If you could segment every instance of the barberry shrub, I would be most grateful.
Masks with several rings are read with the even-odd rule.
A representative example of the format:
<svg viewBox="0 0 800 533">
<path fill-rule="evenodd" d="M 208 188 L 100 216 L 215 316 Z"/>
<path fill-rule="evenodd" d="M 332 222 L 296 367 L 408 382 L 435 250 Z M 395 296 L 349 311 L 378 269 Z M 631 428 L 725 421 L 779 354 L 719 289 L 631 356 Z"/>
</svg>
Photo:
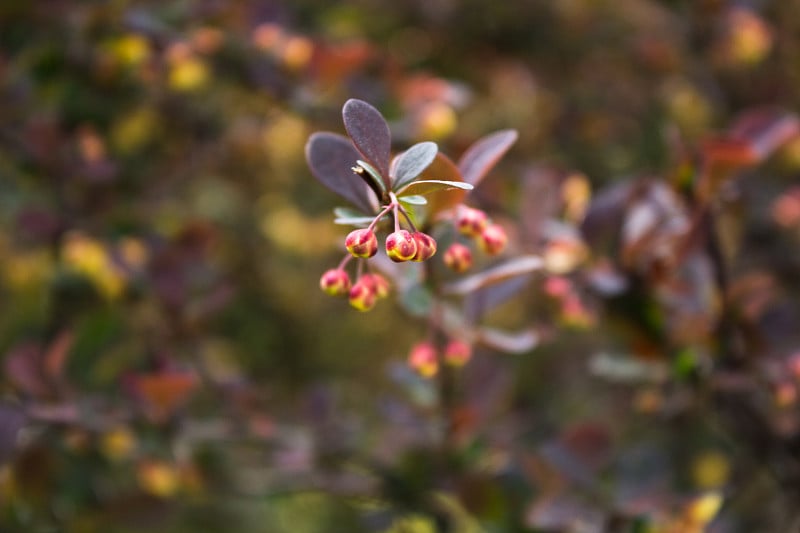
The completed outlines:
<svg viewBox="0 0 800 533">
<path fill-rule="evenodd" d="M 456 163 L 440 152 L 434 142 L 419 142 L 392 158 L 390 127 L 379 111 L 366 102 L 350 99 L 343 108 L 344 125 L 349 137 L 327 132 L 312 134 L 306 146 L 306 158 L 315 178 L 352 205 L 334 209 L 336 224 L 355 227 L 345 238 L 346 253 L 338 266 L 324 273 L 319 283 L 323 291 L 333 296 L 347 296 L 351 306 L 360 311 L 370 311 L 379 299 L 388 295 L 390 285 L 396 287 L 397 300 L 408 313 L 426 323 L 426 337 L 410 349 L 407 359 L 410 367 L 424 378 L 434 377 L 443 367 L 459 368 L 470 360 L 474 343 L 505 351 L 520 352 L 530 350 L 537 338 L 528 331 L 517 333 L 502 332 L 476 324 L 475 312 L 468 314 L 463 303 L 471 296 L 482 294 L 483 307 L 497 305 L 515 292 L 503 287 L 504 282 L 518 283 L 540 268 L 543 262 L 536 256 L 507 257 L 508 237 L 503 226 L 491 220 L 485 211 L 467 204 L 470 194 L 517 139 L 517 133 L 511 130 L 501 131 L 488 136 L 472 145 Z M 484 269 L 465 277 L 458 277 L 472 269 L 475 250 Z M 348 267 L 355 259 L 354 282 L 350 287 Z M 436 256 L 440 241 L 446 244 L 444 255 Z M 379 253 L 378 240 L 384 240 L 383 253 Z"/>
</svg>

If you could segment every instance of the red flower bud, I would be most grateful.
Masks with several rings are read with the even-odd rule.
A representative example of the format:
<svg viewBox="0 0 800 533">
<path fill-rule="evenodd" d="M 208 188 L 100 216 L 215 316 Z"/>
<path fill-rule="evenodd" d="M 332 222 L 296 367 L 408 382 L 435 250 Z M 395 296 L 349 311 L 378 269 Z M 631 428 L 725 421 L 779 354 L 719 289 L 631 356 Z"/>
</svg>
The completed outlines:
<svg viewBox="0 0 800 533">
<path fill-rule="evenodd" d="M 458 243 L 454 243 L 444 253 L 444 264 L 457 273 L 461 273 L 469 269 L 472 265 L 472 253 L 468 246 Z"/>
<path fill-rule="evenodd" d="M 458 340 L 451 340 L 446 346 L 444 354 L 444 359 L 446 363 L 452 366 L 460 367 L 466 364 L 470 360 L 472 353 L 472 348 L 468 343 Z"/>
<path fill-rule="evenodd" d="M 399 230 L 388 235 L 385 242 L 386 252 L 390 259 L 395 262 L 402 262 L 411 260 L 415 255 L 417 251 L 417 246 L 416 241 L 410 232 L 406 230 Z"/>
<path fill-rule="evenodd" d="M 349 292 L 349 302 L 351 306 L 360 311 L 365 312 L 370 310 L 374 307 L 377 298 L 375 289 L 370 281 L 365 281 L 362 277 L 353 285 Z"/>
<path fill-rule="evenodd" d="M 343 296 L 349 293 L 351 285 L 350 279 L 347 273 L 341 269 L 330 269 L 323 274 L 320 279 L 320 287 L 323 291 L 332 296 Z"/>
<path fill-rule="evenodd" d="M 478 244 L 484 252 L 490 255 L 497 255 L 503 251 L 507 243 L 508 238 L 504 229 L 499 224 L 492 224 L 485 228 L 478 238 Z"/>
<path fill-rule="evenodd" d="M 365 228 L 366 229 L 358 229 L 350 232 L 346 238 L 345 243 L 347 249 L 353 256 L 361 258 L 369 258 L 373 256 L 377 253 L 378 245 L 377 237 L 373 231 Z"/>
<path fill-rule="evenodd" d="M 431 236 L 421 232 L 415 232 L 413 236 L 417 246 L 417 253 L 413 256 L 412 261 L 419 262 L 429 259 L 436 253 L 437 247 L 436 240 Z"/>
<path fill-rule="evenodd" d="M 377 298 L 384 298 L 389 295 L 390 285 L 388 280 L 379 274 L 371 273 L 366 273 L 358 280 L 370 285 Z"/>
<path fill-rule="evenodd" d="M 457 230 L 461 233 L 468 236 L 478 236 L 486 227 L 488 223 L 488 218 L 485 212 L 465 206 L 461 206 L 457 212 L 455 223 Z"/>
<path fill-rule="evenodd" d="M 438 371 L 438 360 L 435 348 L 430 342 L 422 342 L 413 346 L 408 356 L 408 365 L 423 377 L 428 378 L 433 377 Z"/>
</svg>

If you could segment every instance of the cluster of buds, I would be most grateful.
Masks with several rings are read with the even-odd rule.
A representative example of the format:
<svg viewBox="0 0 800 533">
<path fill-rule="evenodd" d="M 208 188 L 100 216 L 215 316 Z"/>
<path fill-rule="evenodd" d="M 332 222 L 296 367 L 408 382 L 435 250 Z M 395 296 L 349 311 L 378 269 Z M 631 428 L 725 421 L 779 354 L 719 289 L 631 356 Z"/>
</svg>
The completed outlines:
<svg viewBox="0 0 800 533">
<path fill-rule="evenodd" d="M 453 339 L 449 340 L 440 356 L 434 344 L 429 341 L 420 342 L 412 346 L 407 359 L 408 365 L 421 376 L 426 378 L 430 378 L 436 375 L 439 369 L 440 360 L 449 366 L 456 367 L 462 367 L 469 361 L 472 355 L 472 349 L 471 345 L 461 340 Z"/>
<path fill-rule="evenodd" d="M 500 254 L 504 250 L 508 240 L 507 234 L 501 225 L 491 222 L 487 214 L 481 210 L 462 205 L 455 211 L 454 224 L 460 234 L 473 239 L 481 250 L 488 255 L 492 256 Z M 457 241 L 451 245 L 444 253 L 444 262 L 449 268 L 458 273 L 466 272 L 472 265 L 472 253 L 469 247 Z"/>
<path fill-rule="evenodd" d="M 437 249 L 437 244 L 434 238 L 416 229 L 413 224 L 410 217 L 394 195 L 390 194 L 391 200 L 373 220 L 368 227 L 351 231 L 345 239 L 345 246 L 348 252 L 337 268 L 326 271 L 320 279 L 320 288 L 331 296 L 347 296 L 351 305 L 361 311 L 367 311 L 373 308 L 378 299 L 386 297 L 389 291 L 389 283 L 384 277 L 374 273 L 360 274 L 355 284 L 351 284 L 349 275 L 344 268 L 352 258 L 367 260 L 377 255 L 379 244 L 375 229 L 382 218 L 391 212 L 394 218 L 394 231 L 388 234 L 384 241 L 386 254 L 393 262 L 421 262 L 433 257 Z M 411 229 L 400 229 L 400 219 L 401 214 Z"/>
</svg>

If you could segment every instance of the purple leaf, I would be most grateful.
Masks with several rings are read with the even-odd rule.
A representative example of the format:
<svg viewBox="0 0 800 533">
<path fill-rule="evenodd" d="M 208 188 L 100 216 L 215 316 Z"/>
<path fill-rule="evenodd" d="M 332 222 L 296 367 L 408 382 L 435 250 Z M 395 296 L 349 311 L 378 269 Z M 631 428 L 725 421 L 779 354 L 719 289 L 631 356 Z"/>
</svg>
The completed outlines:
<svg viewBox="0 0 800 533">
<path fill-rule="evenodd" d="M 487 327 L 482 327 L 477 330 L 477 340 L 484 345 L 496 350 L 506 353 L 515 354 L 519 354 L 527 352 L 535 348 L 539 343 L 540 338 L 537 332 L 532 329 L 528 329 L 516 332 L 509 332 Z"/>
<path fill-rule="evenodd" d="M 374 213 L 375 205 L 365 182 L 353 172 L 352 168 L 361 156 L 346 137 L 337 134 L 326 132 L 313 133 L 307 143 L 305 149 L 307 162 L 314 176 L 325 186 L 350 202 L 365 213 Z"/>
<path fill-rule="evenodd" d="M 526 287 L 530 281 L 532 276 L 532 271 L 506 280 L 480 288 L 467 295 L 465 299 L 465 312 L 468 318 L 474 322 L 494 308 L 500 305 L 515 296 L 519 295 Z"/>
<path fill-rule="evenodd" d="M 543 266 L 543 261 L 539 256 L 531 255 L 523 255 L 481 272 L 447 284 L 443 289 L 444 294 L 459 295 L 465 295 L 486 286 L 498 283 L 514 277 L 540 270 Z"/>
<path fill-rule="evenodd" d="M 20 429 L 25 425 L 26 419 L 25 415 L 17 408 L 8 404 L 0 404 L 0 466 L 10 459 L 16 447 L 17 435 Z"/>
<path fill-rule="evenodd" d="M 379 111 L 369 104 L 363 101 L 355 99 L 349 99 L 345 104 L 342 111 L 345 128 L 353 143 L 360 153 L 380 172 L 387 189 L 391 186 L 389 178 L 389 164 L 391 148 L 391 137 L 388 125 Z"/>
<path fill-rule="evenodd" d="M 513 144 L 519 136 L 515 130 L 504 130 L 489 135 L 481 139 L 468 148 L 459 161 L 458 166 L 466 182 L 476 186 L 488 173 Z"/>
<path fill-rule="evenodd" d="M 423 142 L 414 145 L 398 156 L 395 162 L 394 175 L 394 188 L 399 189 L 416 179 L 434 160 L 438 151 L 437 145 L 432 142 Z"/>
</svg>

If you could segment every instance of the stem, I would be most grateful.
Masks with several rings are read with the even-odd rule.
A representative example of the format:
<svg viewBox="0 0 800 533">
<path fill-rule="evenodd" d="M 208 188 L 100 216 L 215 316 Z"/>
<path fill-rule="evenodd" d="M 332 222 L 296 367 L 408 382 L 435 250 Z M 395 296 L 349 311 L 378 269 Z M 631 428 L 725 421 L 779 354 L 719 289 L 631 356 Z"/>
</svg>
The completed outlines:
<svg viewBox="0 0 800 533">
<path fill-rule="evenodd" d="M 389 205 L 385 206 L 381 212 L 379 213 L 368 227 L 368 230 L 372 231 L 377 224 L 383 216 L 387 214 L 389 211 L 393 209 L 393 204 L 390 203 Z"/>
<path fill-rule="evenodd" d="M 418 232 L 418 231 L 410 217 L 406 211 L 402 206 L 398 205 L 399 210 L 407 221 L 409 226 L 414 233 Z"/>
<path fill-rule="evenodd" d="M 349 253 L 348 252 L 339 264 L 338 267 L 339 271 L 340 270 L 344 268 L 354 256 L 353 256 Z"/>
</svg>

